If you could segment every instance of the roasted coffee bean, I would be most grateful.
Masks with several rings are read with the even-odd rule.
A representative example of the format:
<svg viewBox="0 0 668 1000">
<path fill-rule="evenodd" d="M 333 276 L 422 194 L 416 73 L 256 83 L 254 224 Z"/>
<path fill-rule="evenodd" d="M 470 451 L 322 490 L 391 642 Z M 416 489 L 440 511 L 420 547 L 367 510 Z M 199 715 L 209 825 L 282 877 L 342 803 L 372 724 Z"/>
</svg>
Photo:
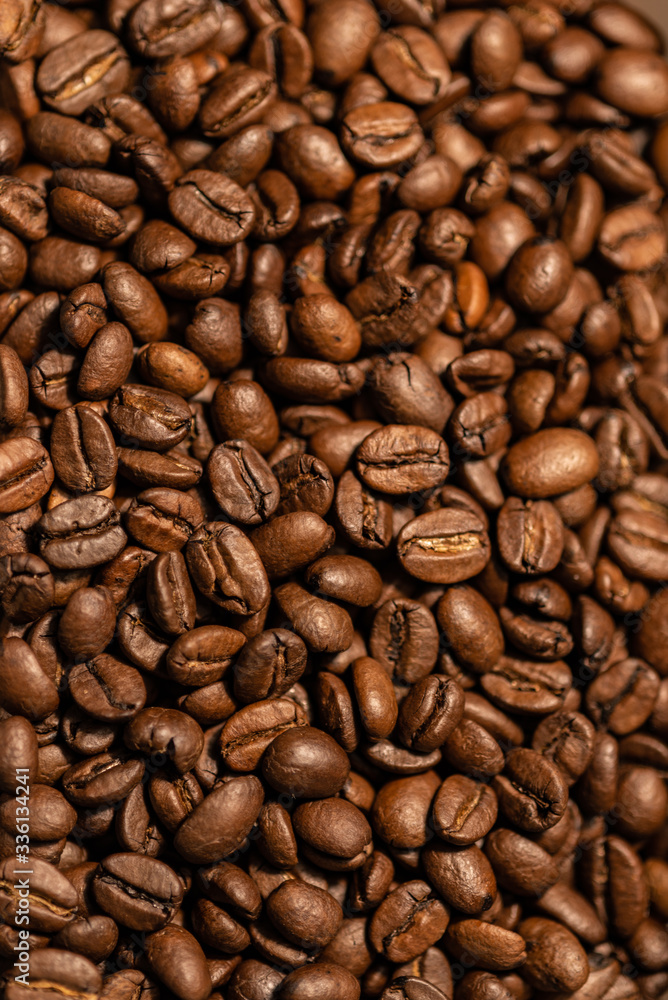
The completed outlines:
<svg viewBox="0 0 668 1000">
<path fill-rule="evenodd" d="M 209 457 L 207 470 L 214 496 L 224 514 L 239 523 L 251 525 L 259 524 L 268 519 L 276 510 L 280 499 L 279 484 L 261 455 L 248 443 L 240 440 L 227 442 L 214 448 Z"/>
<path fill-rule="evenodd" d="M 377 169 L 385 169 L 409 159 L 417 152 L 423 142 L 423 134 L 414 112 L 405 105 L 389 102 L 374 102 L 354 109 L 344 116 L 342 124 L 342 147 L 351 157 L 365 166 Z"/>
<path fill-rule="evenodd" d="M 579 487 L 596 476 L 599 464 L 597 451 L 592 441 L 580 431 L 568 429 L 545 429 L 512 446 L 505 459 L 505 474 L 510 489 L 520 496 L 536 499 L 552 496 Z"/>
<path fill-rule="evenodd" d="M 390 847 L 408 850 L 422 847 L 430 837 L 429 817 L 431 802 L 440 783 L 437 775 L 432 771 L 427 771 L 423 774 L 388 782 L 379 792 L 374 800 L 371 818 L 373 829 Z"/>
<path fill-rule="evenodd" d="M 502 654 L 504 645 L 503 637 L 497 616 L 490 604 L 479 592 L 469 585 L 461 585 L 448 588 L 437 605 L 436 617 L 445 639 L 460 664 L 482 673 L 493 667 Z"/>
<path fill-rule="evenodd" d="M 401 598 L 395 598 L 384 602 L 375 615 L 369 639 L 369 651 L 397 683 L 410 685 L 429 674 L 435 664 L 438 652 L 438 631 L 432 614 L 419 602 Z"/>
<path fill-rule="evenodd" d="M 187 543 L 186 556 L 189 571 L 200 592 L 225 610 L 245 617 L 261 610 L 269 601 L 269 586 L 266 573 L 258 552 L 241 530 L 230 524 L 212 522 L 201 527 L 195 532 Z"/>
<path fill-rule="evenodd" d="M 256 819 L 263 801 L 263 792 L 259 781 L 254 776 L 239 776 L 232 778 L 212 791 L 179 827 L 174 843 L 176 848 L 182 856 L 193 863 L 204 864 L 227 857 L 240 847 Z M 212 837 L 212 823 L 215 827 L 215 833 Z"/>
<path fill-rule="evenodd" d="M 84 761 L 68 767 L 62 775 L 62 782 L 64 794 L 76 807 L 94 808 L 123 800 L 133 788 L 141 782 L 145 766 L 143 761 L 105 752 L 91 757 Z"/>
<path fill-rule="evenodd" d="M 163 390 L 137 385 L 124 385 L 112 398 L 109 409 L 109 416 L 113 427 L 122 438 L 123 443 L 161 452 L 166 451 L 179 443 L 189 432 L 192 420 L 192 415 L 186 403 L 176 394 Z"/>
<path fill-rule="evenodd" d="M 148 935 L 146 946 L 146 955 L 151 971 L 165 986 L 183 1000 L 190 996 L 195 1000 L 204 1000 L 211 993 L 211 978 L 204 953 L 195 937 L 180 926 L 171 925 Z"/>
<path fill-rule="evenodd" d="M 370 434 L 357 449 L 357 467 L 362 480 L 373 489 L 394 494 L 407 493 L 440 485 L 446 478 L 449 466 L 448 449 L 441 437 L 428 428 L 409 425 L 389 425 Z"/>
<path fill-rule="evenodd" d="M 520 828 L 533 832 L 538 832 L 555 825 L 565 810 L 568 797 L 566 784 L 557 766 L 536 752 L 525 749 L 512 749 L 506 757 L 505 774 L 494 778 L 494 786 L 502 809 Z"/>
<path fill-rule="evenodd" d="M 384 739 L 390 736 L 398 716 L 398 705 L 391 678 L 382 665 L 370 657 L 363 656 L 353 661 L 351 673 L 356 704 L 362 725 L 370 740 Z"/>
<path fill-rule="evenodd" d="M 255 702 L 242 708 L 227 720 L 220 733 L 220 753 L 228 768 L 237 771 L 252 771 L 259 764 L 265 750 L 276 737 L 288 730 L 306 725 L 306 720 L 303 710 L 293 701 L 286 698 Z"/>
<path fill-rule="evenodd" d="M 325 890 L 300 880 L 292 880 L 284 883 L 271 894 L 267 901 L 267 915 L 276 928 L 291 942 L 306 948 L 321 948 L 330 942 L 344 918 L 341 908 L 334 898 Z"/>
<path fill-rule="evenodd" d="M 19 436 L 5 440 L 0 445 L 0 511 L 4 514 L 11 514 L 29 507 L 47 493 L 54 477 L 54 470 L 47 451 L 38 442 L 26 437 Z"/>
<path fill-rule="evenodd" d="M 372 832 L 362 812 L 344 799 L 326 798 L 299 804 L 292 817 L 295 832 L 303 843 L 306 856 L 310 861 L 329 871 L 352 871 L 361 866 L 371 851 Z"/>
<path fill-rule="evenodd" d="M 66 488 L 74 492 L 90 492 L 104 490 L 112 484 L 117 468 L 117 458 L 112 434 L 105 420 L 90 406 L 81 403 L 59 411 L 54 420 L 51 436 L 51 455 L 57 475 Z"/>
<path fill-rule="evenodd" d="M 336 652 L 348 649 L 353 639 L 353 626 L 349 614 L 341 607 L 312 595 L 297 584 L 285 583 L 275 589 L 274 596 L 280 611 L 294 630 L 301 638 L 309 649 L 314 652 Z"/>
<path fill-rule="evenodd" d="M 474 576 L 481 571 L 489 560 L 490 550 L 489 538 L 482 522 L 474 512 L 453 508 L 444 509 L 416 517 L 402 528 L 397 540 L 398 555 L 404 569 L 414 577 L 434 583 L 456 583 Z"/>
<path fill-rule="evenodd" d="M 149 707 L 136 714 L 124 730 L 124 741 L 129 749 L 147 754 L 166 754 L 180 773 L 191 770 L 202 751 L 204 741 L 202 732 L 199 726 L 191 717 L 180 711 L 166 708 Z"/>
<path fill-rule="evenodd" d="M 147 601 L 152 617 L 160 629 L 170 635 L 180 635 L 192 629 L 195 623 L 196 599 L 190 581 L 183 556 L 179 551 L 159 554 L 151 563 L 147 576 Z"/>
<path fill-rule="evenodd" d="M 370 939 L 376 950 L 394 962 L 404 962 L 414 958 L 440 939 L 449 923 L 449 911 L 432 893 L 430 886 L 424 882 L 416 880 L 404 883 L 388 895 L 375 912 L 369 928 Z"/>
<path fill-rule="evenodd" d="M 304 798 L 323 798 L 333 795 L 343 787 L 349 772 L 349 763 L 344 752 L 330 736 L 309 726 L 280 733 L 271 743 L 262 758 L 262 770 L 266 779 L 277 791 Z"/>
<path fill-rule="evenodd" d="M 33 621 L 48 611 L 54 600 L 55 591 L 53 578 L 46 563 L 38 557 L 27 554 L 19 553 L 5 557 L 0 563 L 0 590 L 2 594 L 0 602 L 4 613 L 10 621 L 20 623 Z"/>
<path fill-rule="evenodd" d="M 434 840 L 426 846 L 421 855 L 427 877 L 443 899 L 462 913 L 475 914 L 488 910 L 493 904 L 496 894 L 496 881 L 489 861 L 476 845 L 465 847 L 457 847 Z"/>
<path fill-rule="evenodd" d="M 497 814 L 497 802 L 493 789 L 464 775 L 455 774 L 446 778 L 433 802 L 433 817 L 434 827 L 439 836 L 451 843 L 465 846 L 473 843 L 489 832 L 494 824 Z"/>
<path fill-rule="evenodd" d="M 134 498 L 125 516 L 125 523 L 135 539 L 155 552 L 161 552 L 181 549 L 194 534 L 203 521 L 202 507 L 194 497 L 170 488 L 158 488 L 143 490 Z"/>
<path fill-rule="evenodd" d="M 653 669 L 641 660 L 629 658 L 618 661 L 593 680 L 587 691 L 586 700 L 587 711 L 596 725 L 604 723 L 615 735 L 625 735 L 640 727 L 652 711 L 659 688 L 659 678 Z"/>
<path fill-rule="evenodd" d="M 41 984 L 44 991 L 59 993 L 68 993 L 77 997 L 91 996 L 96 997 L 101 996 L 102 986 L 102 977 L 95 964 L 86 956 L 56 947 L 38 949 L 31 959 L 31 974 Z M 12 1000 L 22 1000 L 28 993 L 29 987 L 25 987 L 24 982 L 14 981 L 6 987 Z"/>
<path fill-rule="evenodd" d="M 98 905 L 126 927 L 144 931 L 156 931 L 171 920 L 182 899 L 184 890 L 183 883 L 169 866 L 154 858 L 129 853 L 109 855 L 102 861 L 92 884 L 93 894 Z"/>
<path fill-rule="evenodd" d="M 243 379 L 221 383 L 216 390 L 212 403 L 212 418 L 219 437 L 224 440 L 243 439 L 258 450 L 263 455 L 271 451 L 277 443 L 279 433 L 277 417 L 273 405 L 260 386 L 255 382 Z"/>
<path fill-rule="evenodd" d="M 554 505 L 547 501 L 524 501 L 511 496 L 504 504 L 499 514 L 498 523 L 500 555 L 510 570 L 517 573 L 531 575 L 540 574 L 552 570 L 558 565 L 564 546 L 564 534 L 563 523 Z"/>
<path fill-rule="evenodd" d="M 115 261 L 104 266 L 101 279 L 102 287 L 112 309 L 120 321 L 125 324 L 136 339 L 143 344 L 165 339 L 168 319 L 164 305 L 150 282 L 130 265 L 120 261 Z"/>
<path fill-rule="evenodd" d="M 392 509 L 388 503 L 366 487 L 350 470 L 343 473 L 337 488 L 335 499 L 336 514 L 342 530 L 350 542 L 361 549 L 375 549 L 386 548 L 390 543 L 392 536 Z"/>
<path fill-rule="evenodd" d="M 170 648 L 166 658 L 166 668 L 172 679 L 187 686 L 199 687 L 216 681 L 226 673 L 245 641 L 243 635 L 235 630 L 222 626 L 209 625 L 193 629 L 178 637 Z"/>
<path fill-rule="evenodd" d="M 120 515 L 110 500 L 103 496 L 85 496 L 80 498 L 69 500 L 46 512 L 40 519 L 36 527 L 40 552 L 49 565 L 59 570 L 81 569 L 100 565 L 117 556 L 125 544 L 127 537 L 120 525 Z"/>
<path fill-rule="evenodd" d="M 37 87 L 47 106 L 69 115 L 79 115 L 93 103 L 108 94 L 123 90 L 129 79 L 130 67 L 127 54 L 114 35 L 106 31 L 94 30 L 87 33 L 87 51 L 83 59 L 76 35 L 50 51 L 41 63 L 36 81 Z"/>
<path fill-rule="evenodd" d="M 523 922 L 519 929 L 527 944 L 527 959 L 523 973 L 531 984 L 539 988 L 549 983 L 551 989 L 555 985 L 573 991 L 578 989 L 587 981 L 589 970 L 585 952 L 575 936 L 558 923 L 535 916 Z"/>
<path fill-rule="evenodd" d="M 78 664 L 68 673 L 69 690 L 76 704 L 88 715 L 105 722 L 119 722 L 133 718 L 144 706 L 146 699 L 146 690 L 143 679 L 137 670 L 107 654 L 101 654 L 94 658 Z"/>
<path fill-rule="evenodd" d="M 409 749 L 427 753 L 442 745 L 453 731 L 463 716 L 464 704 L 464 693 L 456 682 L 442 676 L 434 675 L 423 679 L 414 685 L 411 691 L 402 701 L 399 712 L 398 725 L 398 733 L 400 741 Z"/>
</svg>

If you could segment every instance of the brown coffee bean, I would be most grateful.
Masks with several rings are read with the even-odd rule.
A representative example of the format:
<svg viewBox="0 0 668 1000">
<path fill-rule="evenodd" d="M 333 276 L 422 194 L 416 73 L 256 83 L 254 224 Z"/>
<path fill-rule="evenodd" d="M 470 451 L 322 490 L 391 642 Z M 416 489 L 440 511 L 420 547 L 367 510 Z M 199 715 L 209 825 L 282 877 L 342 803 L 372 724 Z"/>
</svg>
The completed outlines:
<svg viewBox="0 0 668 1000">
<path fill-rule="evenodd" d="M 494 780 L 494 786 L 501 808 L 516 825 L 531 832 L 538 832 L 555 825 L 563 813 L 568 799 L 567 786 L 557 766 L 546 758 L 528 749 L 512 749 L 506 757 L 505 775 L 499 775 Z"/>
<path fill-rule="evenodd" d="M 78 404 L 60 411 L 54 419 L 51 436 L 51 454 L 58 477 L 68 489 L 78 492 L 88 492 L 104 490 L 112 483 L 117 467 L 117 462 L 113 437 L 105 420 L 91 407 L 84 404 Z"/>
<path fill-rule="evenodd" d="M 585 952 L 575 936 L 558 923 L 538 917 L 534 917 L 522 922 L 519 929 L 527 944 L 527 958 L 523 973 L 532 984 L 539 988 L 549 983 L 574 991 L 580 988 L 588 978 L 589 970 Z"/>
<path fill-rule="evenodd" d="M 427 877 L 444 900 L 461 912 L 471 914 L 483 913 L 492 906 L 496 895 L 496 880 L 489 861 L 477 846 L 457 847 L 434 840 L 425 847 L 421 855 Z"/>
<path fill-rule="evenodd" d="M 371 815 L 371 820 L 374 831 L 390 846 L 401 849 L 412 849 L 422 847 L 430 837 L 429 819 L 431 802 L 440 783 L 437 775 L 431 770 L 422 774 L 389 782 L 379 791 L 375 798 Z"/>
<path fill-rule="evenodd" d="M 488 832 L 496 821 L 497 809 L 496 796 L 491 788 L 463 775 L 454 774 L 445 779 L 433 803 L 433 820 L 436 831 L 440 837 L 453 844 L 466 846 L 475 842 Z"/>
<path fill-rule="evenodd" d="M 510 489 L 518 495 L 535 499 L 552 496 L 579 487 L 596 476 L 599 464 L 595 443 L 584 432 L 568 429 L 554 429 L 550 428 L 537 433 L 512 446 L 504 462 L 505 475 Z"/>
<path fill-rule="evenodd" d="M 269 597 L 269 587 L 267 576 L 257 551 L 240 529 L 230 524 L 211 522 L 200 527 L 187 542 L 186 557 L 189 572 L 200 592 L 227 611 L 246 617 L 259 611 L 267 604 Z"/>
<path fill-rule="evenodd" d="M 446 741 L 462 718 L 464 707 L 464 693 L 456 682 L 441 676 L 433 675 L 417 682 L 401 703 L 398 721 L 398 736 L 402 743 L 410 749 L 428 753 L 440 746 Z"/>
<path fill-rule="evenodd" d="M 482 570 L 489 558 L 489 540 L 481 520 L 472 512 L 450 507 L 414 518 L 402 529 L 397 540 L 399 558 L 403 566 L 411 575 L 423 580 L 441 583 L 454 583 L 470 578 Z"/>
<path fill-rule="evenodd" d="M 300 804 L 293 814 L 293 826 L 297 835 L 303 843 L 304 853 L 309 860 L 328 871 L 351 871 L 361 867 L 371 852 L 372 831 L 362 812 L 343 798 L 326 798 Z"/>
<path fill-rule="evenodd" d="M 377 951 L 396 962 L 408 961 L 420 954 L 442 936 L 448 924 L 450 911 L 432 895 L 431 887 L 425 882 L 416 880 L 402 884 L 389 894 L 374 913 L 369 929 L 370 939 Z"/>
</svg>

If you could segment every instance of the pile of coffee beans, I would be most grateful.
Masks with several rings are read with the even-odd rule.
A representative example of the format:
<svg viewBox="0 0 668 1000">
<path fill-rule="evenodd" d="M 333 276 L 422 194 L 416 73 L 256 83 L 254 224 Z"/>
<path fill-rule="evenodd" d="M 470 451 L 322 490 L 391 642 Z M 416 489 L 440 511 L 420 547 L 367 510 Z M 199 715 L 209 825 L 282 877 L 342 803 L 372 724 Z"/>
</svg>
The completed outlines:
<svg viewBox="0 0 668 1000">
<path fill-rule="evenodd" d="M 668 74 L 658 31 L 618 0 L 0 0 L 0 979 L 6 1000 L 664 1000 L 668 994 Z"/>
</svg>

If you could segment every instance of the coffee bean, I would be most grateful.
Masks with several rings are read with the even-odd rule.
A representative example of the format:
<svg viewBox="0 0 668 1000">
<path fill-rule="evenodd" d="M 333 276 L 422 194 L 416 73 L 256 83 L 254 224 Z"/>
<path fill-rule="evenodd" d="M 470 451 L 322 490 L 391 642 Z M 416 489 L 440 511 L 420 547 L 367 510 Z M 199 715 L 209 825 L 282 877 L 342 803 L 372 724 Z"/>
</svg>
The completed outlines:
<svg viewBox="0 0 668 1000">
<path fill-rule="evenodd" d="M 441 437 L 428 428 L 408 425 L 389 425 L 370 434 L 357 449 L 357 468 L 364 483 L 373 489 L 394 494 L 406 493 L 440 485 L 446 478 L 449 465 L 448 450 Z"/>
<path fill-rule="evenodd" d="M 312 966 L 304 966 L 289 973 L 278 987 L 277 997 L 281 1000 L 305 1000 L 315 994 L 325 1000 L 359 1000 L 359 984 L 349 970 L 333 963 L 322 962 Z"/>
<path fill-rule="evenodd" d="M 521 496 L 536 499 L 552 496 L 570 489 L 575 489 L 596 476 L 598 469 L 598 455 L 592 441 L 580 431 L 568 429 L 545 429 L 512 446 L 505 459 L 505 474 L 510 490 Z"/>
<path fill-rule="evenodd" d="M 197 587 L 204 595 L 227 611 L 247 617 L 265 606 L 269 598 L 269 588 L 266 573 L 257 551 L 241 530 L 232 525 L 212 522 L 201 527 L 195 532 L 187 543 L 186 556 L 189 571 Z"/>
<path fill-rule="evenodd" d="M 413 519 L 400 532 L 397 541 L 399 558 L 406 571 L 419 579 L 439 583 L 454 583 L 470 578 L 481 571 L 489 559 L 490 543 L 482 522 L 474 513 L 453 508 L 446 508 Z"/>
<path fill-rule="evenodd" d="M 477 846 L 459 847 L 434 841 L 423 849 L 421 856 L 427 876 L 441 897 L 460 912 L 475 914 L 488 910 L 492 905 L 496 896 L 496 880 L 489 861 Z"/>
<path fill-rule="evenodd" d="M 191 585 L 183 555 L 179 552 L 172 551 L 158 555 L 151 563 L 147 576 L 147 601 L 154 621 L 162 631 L 172 635 L 180 635 L 192 629 L 195 623 L 196 607 L 196 599 Z"/>
<path fill-rule="evenodd" d="M 305 948 L 322 948 L 332 939 L 343 919 L 343 914 L 340 906 L 330 894 L 324 890 L 299 880 L 293 880 L 284 883 L 271 894 L 267 901 L 267 915 L 277 929 L 286 936 L 288 940 Z"/>
<path fill-rule="evenodd" d="M 131 719 L 143 708 L 146 698 L 146 691 L 144 683 L 138 671 L 107 654 L 101 654 L 93 659 L 77 664 L 68 675 L 69 690 L 75 702 L 88 715 L 105 722 L 116 722 Z"/>
<path fill-rule="evenodd" d="M 211 993 L 211 979 L 204 953 L 194 936 L 183 928 L 172 924 L 149 935 L 146 946 L 146 954 L 151 970 L 162 983 L 183 1000 L 190 996 L 195 1000 L 204 1000 Z"/>
<path fill-rule="evenodd" d="M 202 508 L 197 500 L 191 496 L 169 488 L 158 488 L 141 491 L 133 500 L 125 516 L 125 522 L 131 534 L 141 543 L 149 547 L 155 552 L 161 552 L 181 549 L 194 534 L 203 521 Z"/>
<path fill-rule="evenodd" d="M 523 964 L 526 958 L 525 941 L 520 935 L 503 927 L 476 919 L 467 918 L 451 922 L 447 932 L 446 943 L 454 958 L 463 959 L 467 956 L 471 956 L 479 968 L 500 971 L 511 969 Z"/>
<path fill-rule="evenodd" d="M 102 988 L 102 976 L 91 960 L 83 955 L 58 948 L 38 949 L 31 959 L 32 974 L 44 986 L 40 987 L 48 992 L 68 992 L 77 997 L 90 996 L 100 996 Z M 14 982 L 7 987 L 13 1000 L 21 1000 L 28 995 L 28 988 L 24 987 L 23 983 Z"/>
<path fill-rule="evenodd" d="M 285 583 L 275 589 L 274 594 L 279 610 L 286 617 L 287 621 L 312 652 L 336 652 L 347 649 L 351 645 L 353 637 L 353 626 L 349 615 L 344 609 L 334 603 L 328 602 L 310 594 L 296 583 Z"/>
<path fill-rule="evenodd" d="M 117 457 L 112 434 L 105 420 L 91 407 L 81 403 L 60 411 L 54 419 L 51 437 L 51 454 L 58 477 L 68 489 L 78 492 L 90 492 L 103 490 L 112 484 L 117 468 Z"/>
<path fill-rule="evenodd" d="M 389 102 L 375 102 L 356 108 L 345 115 L 342 124 L 342 144 L 345 151 L 359 162 L 374 169 L 388 168 L 408 159 L 416 153 L 423 141 L 423 134 L 414 112 L 405 105 Z"/>
<path fill-rule="evenodd" d="M 122 91 L 129 80 L 130 66 L 126 52 L 112 33 L 93 29 L 86 34 L 87 50 L 83 59 L 75 36 L 52 49 L 40 64 L 36 84 L 47 106 L 69 115 L 79 115 L 91 104 L 110 93 Z"/>
<path fill-rule="evenodd" d="M 109 416 L 115 430 L 132 445 L 163 452 L 179 443 L 188 433 L 192 420 L 192 416 L 186 403 L 176 394 L 163 390 L 136 385 L 125 385 L 114 396 L 109 407 Z"/>
<path fill-rule="evenodd" d="M 196 629 L 192 629 L 177 638 L 170 648 L 166 658 L 166 668 L 170 676 L 179 683 L 190 686 L 198 686 L 216 681 L 225 674 L 232 663 L 236 653 L 241 649 L 245 641 L 241 633 L 223 626 L 207 625 Z"/>
<path fill-rule="evenodd" d="M 199 169 L 188 172 L 182 176 L 169 196 L 169 205 L 174 218 L 194 238 L 216 247 L 227 247 L 245 238 L 252 228 L 255 216 L 254 204 L 237 184 L 223 175 L 206 170 Z"/>
<path fill-rule="evenodd" d="M 587 979 L 589 971 L 585 953 L 575 936 L 557 923 L 537 916 L 523 922 L 519 928 L 528 945 L 524 974 L 533 985 L 539 986 L 548 983 L 563 986 L 573 991 L 579 989 Z"/>
<path fill-rule="evenodd" d="M 128 538 L 120 525 L 120 515 L 110 500 L 102 496 L 84 496 L 66 502 L 46 512 L 39 521 L 36 528 L 41 554 L 52 567 L 60 570 L 87 568 L 103 564 L 118 555 Z"/>
<path fill-rule="evenodd" d="M 604 723 L 615 735 L 624 735 L 639 727 L 651 712 L 658 692 L 659 678 L 655 671 L 641 660 L 629 658 L 617 662 L 593 681 L 587 692 L 586 704 L 589 715 L 596 724 Z"/>
<path fill-rule="evenodd" d="M 267 781 L 278 791 L 305 798 L 325 798 L 339 791 L 347 779 L 350 765 L 345 754 L 332 738 L 309 726 L 282 732 L 271 742 L 262 759 L 262 770 Z"/>
<path fill-rule="evenodd" d="M 300 804 L 293 814 L 293 825 L 298 838 L 303 842 L 306 858 L 328 871 L 351 871 L 362 866 L 370 853 L 372 837 L 371 828 L 360 810 L 344 799 L 325 798 Z"/>
<path fill-rule="evenodd" d="M 91 808 L 123 800 L 133 788 L 139 784 L 144 772 L 144 762 L 105 752 L 68 767 L 62 775 L 63 790 L 67 798 L 76 806 Z"/>
<path fill-rule="evenodd" d="M 398 734 L 401 742 L 410 749 L 428 753 L 444 743 L 462 718 L 464 706 L 464 697 L 463 692 L 457 683 L 438 675 L 423 679 L 414 685 L 411 691 L 401 703 L 398 722 Z"/>
<path fill-rule="evenodd" d="M 115 261 L 104 266 L 101 279 L 102 286 L 109 303 L 119 319 L 141 343 L 149 343 L 164 339 L 167 329 L 167 313 L 161 300 L 150 282 L 135 270 L 132 266 L 121 261 Z"/>
<path fill-rule="evenodd" d="M 429 817 L 431 802 L 440 783 L 437 775 L 431 770 L 423 774 L 388 782 L 375 797 L 371 818 L 373 829 L 389 846 L 401 849 L 412 849 L 422 847 L 430 837 Z"/>
<path fill-rule="evenodd" d="M 352 470 L 343 473 L 337 488 L 335 499 L 335 510 L 342 529 L 351 543 L 362 549 L 373 549 L 386 548 L 390 543 L 392 536 L 392 510 L 388 502 L 377 496 L 357 479 Z"/>
<path fill-rule="evenodd" d="M 602 59 L 597 70 L 597 92 L 605 100 L 624 111 L 649 116 L 653 116 L 662 113 L 668 99 L 668 77 L 662 60 L 653 53 L 643 53 L 633 48 L 620 48 L 616 53 L 609 53 Z M 619 85 L 623 74 L 624 86 Z"/>
<path fill-rule="evenodd" d="M 202 751 L 204 739 L 199 725 L 188 715 L 178 710 L 150 706 L 135 714 L 131 721 L 124 729 L 124 741 L 129 749 L 147 754 L 166 754 L 171 760 L 178 771 L 183 773 L 192 769 Z"/>
<path fill-rule="evenodd" d="M 344 155 L 335 136 L 329 131 L 316 125 L 296 124 L 282 132 L 278 143 L 277 150 L 282 167 L 299 190 L 308 198 L 334 200 L 350 187 L 354 179 L 354 172 Z"/>
<path fill-rule="evenodd" d="M 169 866 L 154 858 L 138 856 L 134 854 L 116 854 L 107 856 L 102 862 L 92 884 L 95 899 L 99 906 L 124 925 L 137 930 L 148 931 L 158 930 L 171 920 L 182 899 L 184 887 L 177 875 Z"/>
<path fill-rule="evenodd" d="M 10 514 L 29 507 L 47 493 L 54 477 L 54 472 L 48 452 L 37 442 L 25 437 L 14 437 L 6 440 L 0 444 L 0 509 L 3 514 Z"/>
<path fill-rule="evenodd" d="M 527 749 L 512 749 L 506 757 L 505 774 L 495 777 L 493 786 L 497 794 L 501 808 L 516 825 L 531 832 L 538 832 L 554 825 L 563 814 L 567 801 L 567 786 L 557 766 L 541 755 Z"/>
<path fill-rule="evenodd" d="M 375 912 L 369 928 L 370 939 L 376 950 L 392 961 L 399 962 L 408 961 L 418 955 L 441 938 L 449 922 L 449 911 L 433 894 L 430 886 L 424 882 L 417 880 L 404 883 L 388 895 Z"/>
<path fill-rule="evenodd" d="M 436 831 L 444 840 L 457 845 L 470 845 L 489 832 L 494 824 L 497 814 L 496 796 L 491 788 L 463 775 L 454 774 L 446 778 L 433 802 L 433 818 Z"/>
<path fill-rule="evenodd" d="M 384 602 L 375 615 L 368 646 L 372 655 L 399 684 L 411 684 L 421 679 L 431 672 L 436 661 L 438 650 L 438 633 L 434 619 L 430 612 L 421 604 L 404 598 L 398 598 Z"/>
<path fill-rule="evenodd" d="M 211 792 L 181 824 L 174 840 L 175 847 L 184 858 L 192 863 L 205 864 L 228 856 L 239 848 L 255 822 L 264 798 L 260 783 L 256 777 L 243 775 L 231 778 Z M 215 833 L 212 837 L 212 823 L 215 827 Z"/>
</svg>

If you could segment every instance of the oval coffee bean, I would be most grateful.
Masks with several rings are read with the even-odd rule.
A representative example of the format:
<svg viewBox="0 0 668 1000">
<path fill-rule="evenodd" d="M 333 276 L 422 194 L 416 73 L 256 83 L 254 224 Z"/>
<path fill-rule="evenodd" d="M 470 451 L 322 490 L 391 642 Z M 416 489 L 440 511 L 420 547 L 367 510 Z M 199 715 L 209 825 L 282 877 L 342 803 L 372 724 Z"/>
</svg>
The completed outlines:
<svg viewBox="0 0 668 1000">
<path fill-rule="evenodd" d="M 421 515 L 408 522 L 402 529 L 397 540 L 398 556 L 404 568 L 411 576 L 434 583 L 454 583 L 471 578 L 481 572 L 490 557 L 490 540 L 483 524 L 475 513 L 461 509 L 446 508 L 439 511 Z"/>
<path fill-rule="evenodd" d="M 103 859 L 92 883 L 93 894 L 98 905 L 125 926 L 142 931 L 155 931 L 166 925 L 173 917 L 181 902 L 184 891 L 183 884 L 174 871 L 160 860 L 130 853 L 110 855 Z"/>
</svg>

